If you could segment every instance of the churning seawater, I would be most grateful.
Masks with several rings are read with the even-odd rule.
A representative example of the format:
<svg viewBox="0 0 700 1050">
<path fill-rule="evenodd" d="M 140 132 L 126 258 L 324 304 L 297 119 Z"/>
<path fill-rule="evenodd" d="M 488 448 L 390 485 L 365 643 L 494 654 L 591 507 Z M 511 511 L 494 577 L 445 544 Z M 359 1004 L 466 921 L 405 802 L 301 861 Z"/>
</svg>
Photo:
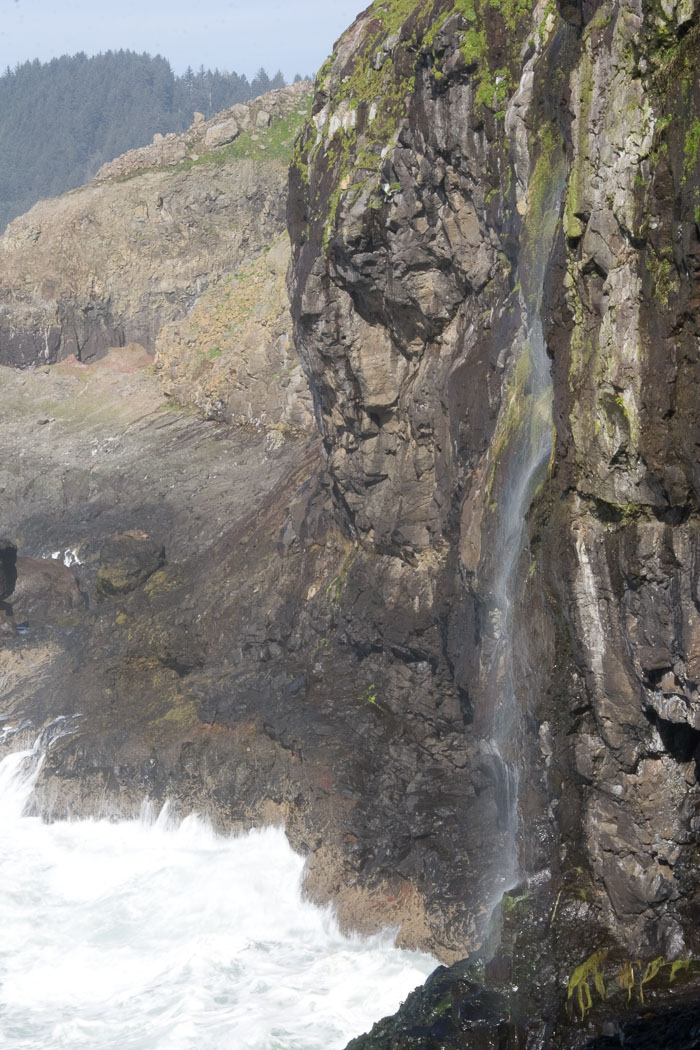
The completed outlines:
<svg viewBox="0 0 700 1050">
<path fill-rule="evenodd" d="M 389 934 L 367 939 L 342 936 L 329 909 L 320 909 L 301 899 L 302 858 L 292 852 L 281 830 L 267 829 L 235 838 L 218 837 L 195 816 L 174 825 L 163 812 L 157 819 L 124 822 L 79 821 L 48 824 L 21 814 L 33 787 L 40 755 L 22 751 L 0 762 L 0 1047 L 8 1050 L 333 1050 L 393 1010 L 436 965 L 430 956 L 396 950 Z"/>
</svg>

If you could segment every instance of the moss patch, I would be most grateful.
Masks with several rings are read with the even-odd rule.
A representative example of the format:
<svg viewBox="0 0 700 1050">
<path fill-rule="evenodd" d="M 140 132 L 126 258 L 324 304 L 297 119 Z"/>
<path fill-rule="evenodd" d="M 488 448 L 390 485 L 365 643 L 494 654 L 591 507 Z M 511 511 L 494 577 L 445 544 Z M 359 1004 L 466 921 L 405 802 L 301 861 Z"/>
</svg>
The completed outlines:
<svg viewBox="0 0 700 1050">
<path fill-rule="evenodd" d="M 171 727 L 183 730 L 199 724 L 197 713 L 201 702 L 185 696 L 177 695 L 173 699 L 173 705 L 161 716 L 150 722 L 151 727 Z"/>
</svg>

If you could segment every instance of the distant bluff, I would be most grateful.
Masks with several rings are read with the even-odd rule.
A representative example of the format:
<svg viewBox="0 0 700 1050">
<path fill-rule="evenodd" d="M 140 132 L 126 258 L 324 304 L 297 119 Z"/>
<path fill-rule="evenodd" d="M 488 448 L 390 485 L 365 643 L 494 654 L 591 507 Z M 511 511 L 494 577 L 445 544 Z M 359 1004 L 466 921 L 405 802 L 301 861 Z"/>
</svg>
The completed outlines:
<svg viewBox="0 0 700 1050">
<path fill-rule="evenodd" d="M 286 174 L 294 138 L 308 111 L 311 85 L 304 81 L 225 110 L 208 121 L 201 119 L 183 134 L 155 135 L 153 145 L 132 151 L 101 168 L 95 180 L 58 198 L 41 202 L 10 224 L 0 241 L 0 363 L 23 367 L 31 364 L 56 362 L 74 354 L 83 363 L 101 357 L 108 348 L 137 342 L 153 353 L 160 327 L 185 316 L 206 288 L 270 246 L 285 230 Z"/>
</svg>

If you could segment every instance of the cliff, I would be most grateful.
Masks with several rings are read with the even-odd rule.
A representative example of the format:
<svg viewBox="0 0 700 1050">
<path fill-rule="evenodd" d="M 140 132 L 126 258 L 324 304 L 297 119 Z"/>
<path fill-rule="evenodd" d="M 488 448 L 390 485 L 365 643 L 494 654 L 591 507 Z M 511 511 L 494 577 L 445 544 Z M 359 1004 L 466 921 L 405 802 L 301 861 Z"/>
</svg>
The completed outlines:
<svg viewBox="0 0 700 1050">
<path fill-rule="evenodd" d="M 306 379 L 294 347 L 292 325 L 285 280 L 290 254 L 288 238 L 284 235 L 266 248 L 262 255 L 220 279 L 203 293 L 185 319 L 164 325 L 157 336 L 154 369 L 162 380 L 164 392 L 178 404 L 191 406 L 209 419 L 260 427 L 274 426 L 311 430 L 313 426 L 313 409 Z"/>
<path fill-rule="evenodd" d="M 308 856 L 307 889 L 319 900 L 334 900 L 344 923 L 365 930 L 395 923 L 403 943 L 430 948 L 448 965 L 358 1047 L 580 1047 L 588 1036 L 617 1037 L 627 1019 L 669 1006 L 677 1018 L 648 1028 L 658 1045 L 683 1046 L 685 1001 L 697 998 L 699 771 L 696 402 L 700 182 L 697 6 L 636 0 L 572 3 L 375 0 L 344 34 L 318 77 L 312 109 L 295 147 L 289 193 L 291 337 L 280 289 L 285 243 L 261 253 L 277 235 L 277 198 L 250 227 L 247 262 L 237 234 L 219 256 L 223 202 L 210 191 L 191 236 L 213 253 L 196 302 L 191 283 L 165 307 L 131 266 L 109 272 L 113 305 L 128 277 L 154 328 L 129 327 L 141 306 L 118 313 L 119 339 L 81 291 L 82 360 L 108 340 L 155 346 L 159 380 L 144 373 L 138 347 L 114 351 L 101 361 L 2 374 L 6 403 L 22 406 L 22 424 L 2 416 L 4 534 L 21 545 L 11 609 L 26 633 L 3 635 L 5 716 L 37 727 L 57 716 L 72 719 L 41 770 L 36 802 L 44 813 L 136 811 L 144 794 L 209 812 L 220 827 L 284 819 L 290 840 Z M 61 332 L 56 357 L 70 349 L 38 277 L 60 271 L 58 239 L 41 256 L 39 234 L 32 249 L 6 248 L 18 265 L 0 349 L 14 363 L 44 361 L 46 318 Z M 84 193 L 84 201 L 131 193 L 104 240 L 84 242 L 99 271 L 132 228 L 136 188 L 173 179 L 171 209 L 181 208 L 197 166 L 176 170 L 168 141 L 148 148 L 168 158 L 156 173 L 145 154 L 124 160 Z M 192 257 L 158 225 L 158 273 L 179 273 Z M 261 155 L 237 160 L 245 195 L 265 187 L 268 169 Z M 310 388 L 320 440 L 303 435 L 310 411 L 291 348 L 296 345 Z M 18 291 L 31 256 L 32 294 Z M 195 407 L 207 420 L 181 413 L 174 401 Z M 45 209 L 62 216 L 71 196 Z M 29 229 L 32 212 L 5 236 Z"/>
<path fill-rule="evenodd" d="M 153 146 L 131 151 L 102 168 L 93 182 L 52 201 L 42 202 L 9 225 L 0 242 L 0 363 L 23 367 L 37 362 L 52 363 L 71 355 L 87 363 L 111 347 L 137 342 L 152 352 L 162 324 L 184 317 L 207 287 L 260 253 L 285 231 L 286 170 L 293 140 L 307 110 L 309 85 L 303 82 L 225 111 L 209 121 L 200 121 L 185 133 L 157 136 Z"/>
<path fill-rule="evenodd" d="M 564 1046 L 548 983 L 564 972 L 586 1015 L 595 974 L 620 991 L 653 972 L 629 960 L 657 958 L 656 969 L 697 953 L 698 831 L 697 604 L 693 582 L 698 538 L 696 415 L 699 218 L 698 13 L 695 5 L 447 3 L 425 3 L 375 2 L 356 19 L 319 75 L 312 114 L 293 161 L 289 212 L 293 251 L 290 285 L 298 346 L 311 382 L 337 507 L 364 563 L 387 561 L 412 582 L 413 606 L 375 573 L 367 659 L 384 663 L 372 676 L 392 716 L 425 727 L 430 708 L 461 736 L 465 761 L 435 778 L 452 800 L 425 832 L 435 840 L 435 869 L 466 931 L 471 920 L 476 936 L 501 891 L 521 880 L 529 905 L 517 908 L 526 934 L 511 940 L 501 964 L 514 983 L 532 987 L 533 952 L 541 955 L 538 1002 L 527 1019 L 503 999 L 500 1023 L 517 1014 L 510 1038 Z M 450 1027 L 427 1011 L 361 1045 L 442 1046 L 475 993 L 474 970 L 454 978 Z M 461 824 L 450 862 L 437 846 L 445 810 Z M 387 646 L 385 634 L 401 606 L 402 645 Z M 427 664 L 432 684 L 444 676 L 453 693 L 431 694 L 421 673 Z M 386 668 L 402 659 L 401 685 Z M 426 622 L 438 633 L 431 649 Z M 421 1023 L 424 1042 L 410 1041 Z"/>
</svg>

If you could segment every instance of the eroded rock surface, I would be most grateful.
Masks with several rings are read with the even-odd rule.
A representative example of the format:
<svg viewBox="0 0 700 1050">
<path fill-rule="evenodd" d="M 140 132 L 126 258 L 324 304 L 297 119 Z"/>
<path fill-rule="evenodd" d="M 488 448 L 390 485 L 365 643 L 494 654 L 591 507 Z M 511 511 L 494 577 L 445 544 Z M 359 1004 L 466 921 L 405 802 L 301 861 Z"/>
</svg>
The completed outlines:
<svg viewBox="0 0 700 1050">
<path fill-rule="evenodd" d="M 551 187 L 565 169 L 565 143 L 555 120 L 563 89 L 552 99 L 544 98 L 544 84 L 558 64 L 575 60 L 576 35 L 543 6 L 531 16 L 524 11 L 480 10 L 478 39 L 471 36 L 469 11 L 461 5 L 424 3 L 407 15 L 399 5 L 373 5 L 359 17 L 320 76 L 311 121 L 300 143 L 291 174 L 290 223 L 294 253 L 290 281 L 298 347 L 308 369 L 338 504 L 366 563 L 385 567 L 367 572 L 376 580 L 363 653 L 392 715 L 429 739 L 435 703 L 442 717 L 436 734 L 459 743 L 460 762 L 440 761 L 434 775 L 435 793 L 451 800 L 460 843 L 448 862 L 438 849 L 436 859 L 451 901 L 437 920 L 466 948 L 483 938 L 487 917 L 511 874 L 503 866 L 512 831 L 507 783 L 520 716 L 522 689 L 507 703 L 509 683 L 527 673 L 523 665 L 511 666 L 504 625 L 510 616 L 496 582 L 507 554 L 499 520 L 517 483 L 517 449 L 530 432 L 528 412 L 538 410 L 527 353 L 537 306 L 538 246 L 556 226 L 558 207 L 546 209 Z M 545 820 L 530 844 L 532 870 L 548 866 L 553 830 Z M 390 580 L 406 575 L 418 600 L 397 601 Z M 398 607 L 406 642 L 388 648 Z M 529 112 L 538 108 L 540 129 Z M 554 644 L 546 623 L 545 645 Z M 432 821 L 425 835 L 438 834 Z"/>
<path fill-rule="evenodd" d="M 551 901 L 542 950 L 568 976 L 599 951 L 670 960 L 697 953 L 699 751 L 696 636 L 697 466 L 696 428 L 698 255 L 700 244 L 698 14 L 695 4 L 617 3 L 524 7 L 433 3 L 374 3 L 358 17 L 319 76 L 310 124 L 299 144 L 291 175 L 290 224 L 294 254 L 290 282 L 298 346 L 310 378 L 336 501 L 365 558 L 421 567 L 435 603 L 403 606 L 404 621 L 440 624 L 440 648 L 429 655 L 431 675 L 454 683 L 467 762 L 457 775 L 442 767 L 437 778 L 446 793 L 469 777 L 474 790 L 463 846 L 497 879 L 507 839 L 500 781 L 505 766 L 519 765 L 519 863 Z M 502 524 L 539 405 L 533 375 L 534 317 L 541 318 L 552 364 L 555 443 L 503 601 Z M 476 919 L 488 909 L 488 890 L 473 870 L 450 867 L 460 905 Z M 397 718 L 419 724 L 423 710 L 416 682 L 387 701 Z M 555 993 L 532 1010 L 552 1021 L 536 1045 L 566 1045 L 576 1036 L 557 1031 Z M 509 725 L 515 750 L 494 745 L 511 681 L 516 705 Z M 393 616 L 394 596 L 379 583 L 378 620 Z M 410 1046 L 393 1029 L 366 1046 Z M 446 1045 L 473 1045 L 459 1023 Z M 579 939 L 556 927 L 576 914 Z M 485 1045 L 522 1045 L 498 1042 L 497 1019 Z M 509 1029 L 503 1039 L 536 1038 Z M 543 262 L 537 256 L 543 241 L 552 244 Z M 420 646 L 401 657 L 419 662 Z"/>
<path fill-rule="evenodd" d="M 220 280 L 204 293 L 185 319 L 163 326 L 156 341 L 155 370 L 162 380 L 165 393 L 180 405 L 192 405 L 207 418 L 260 428 L 277 427 L 311 431 L 314 427 L 313 408 L 306 378 L 295 350 L 285 279 L 289 261 L 289 241 L 285 235 L 270 246 L 261 257 Z"/>
</svg>

